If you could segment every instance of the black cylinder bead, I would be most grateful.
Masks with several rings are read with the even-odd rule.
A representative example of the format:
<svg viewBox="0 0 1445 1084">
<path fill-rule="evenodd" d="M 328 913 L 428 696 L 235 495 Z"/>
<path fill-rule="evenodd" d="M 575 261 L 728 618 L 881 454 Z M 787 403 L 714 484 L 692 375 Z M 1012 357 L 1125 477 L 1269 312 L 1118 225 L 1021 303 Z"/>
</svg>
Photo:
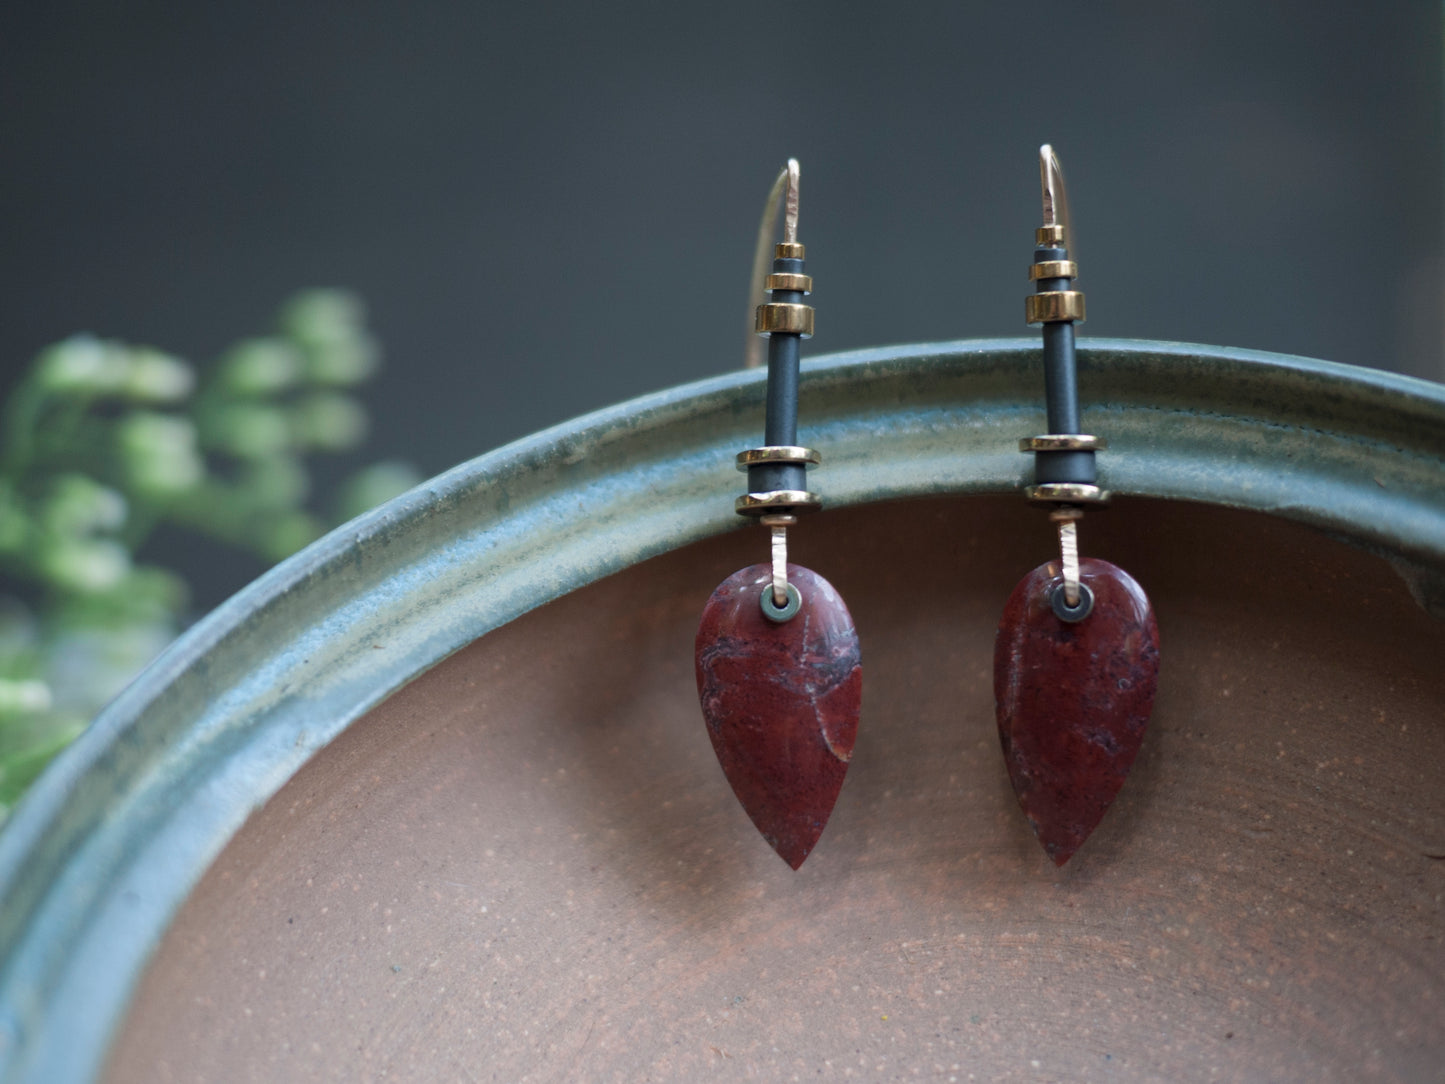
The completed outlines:
<svg viewBox="0 0 1445 1084">
<path fill-rule="evenodd" d="M 780 332 L 769 334 L 765 442 L 769 446 L 792 446 L 797 444 L 798 389 L 800 362 L 800 335 Z M 802 464 L 774 463 L 751 466 L 748 470 L 749 492 L 807 489 L 806 467 Z M 804 260 L 791 258 L 775 258 L 772 269 L 774 274 L 804 274 Z M 803 304 L 805 295 L 801 291 L 775 290 L 770 293 L 772 303 Z"/>
<path fill-rule="evenodd" d="M 1072 320 L 1043 323 L 1042 334 L 1048 433 L 1060 435 L 1074 435 L 1079 433 L 1081 423 L 1077 386 L 1077 366 L 1074 326 Z M 1035 453 L 1035 480 L 1037 484 L 1056 483 L 1096 484 L 1095 452 L 1091 451 L 1050 451 Z M 1068 260 L 1067 250 L 1061 247 L 1037 247 L 1033 262 Z M 1037 280 L 1036 287 L 1039 293 L 1068 290 L 1071 284 L 1069 279 Z"/>
</svg>

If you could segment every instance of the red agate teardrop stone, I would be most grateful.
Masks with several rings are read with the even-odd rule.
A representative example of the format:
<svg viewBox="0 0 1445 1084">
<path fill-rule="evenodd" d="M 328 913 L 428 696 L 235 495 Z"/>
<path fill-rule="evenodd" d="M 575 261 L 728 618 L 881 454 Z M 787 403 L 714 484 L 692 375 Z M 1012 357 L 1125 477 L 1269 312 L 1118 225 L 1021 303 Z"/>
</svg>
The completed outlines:
<svg viewBox="0 0 1445 1084">
<path fill-rule="evenodd" d="M 1159 661 L 1157 624 L 1145 592 L 1126 572 L 1107 562 L 1086 558 L 1080 561 L 1080 580 L 1094 592 L 1094 608 L 1084 620 L 1071 624 L 1054 615 L 1050 595 L 1063 578 L 1057 561 L 1036 568 L 1015 587 L 1005 609 L 996 638 L 994 676 L 997 719 L 1005 759 L 1015 793 L 1041 844 L 1056 864 L 1062 866 L 1095 829 L 1125 781 L 1141 745 L 1155 697 Z"/>
<path fill-rule="evenodd" d="M 763 592 L 771 589 L 771 567 L 761 563 L 739 571 L 719 585 L 705 607 L 696 640 L 696 672 L 701 705 L 713 747 L 731 787 L 757 829 L 791 867 L 799 868 L 821 835 L 838 796 L 855 744 L 861 697 L 861 675 L 858 637 L 845 603 L 828 582 L 806 568 L 788 564 L 788 580 L 802 595 L 799 613 L 779 624 L 764 617 L 759 604 Z"/>
</svg>

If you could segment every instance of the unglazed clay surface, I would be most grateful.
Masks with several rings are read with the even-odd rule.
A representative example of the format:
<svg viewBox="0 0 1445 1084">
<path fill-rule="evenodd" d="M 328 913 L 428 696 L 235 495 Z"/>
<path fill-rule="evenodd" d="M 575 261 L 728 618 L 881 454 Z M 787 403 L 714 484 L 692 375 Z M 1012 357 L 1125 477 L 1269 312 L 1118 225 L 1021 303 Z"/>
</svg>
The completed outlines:
<svg viewBox="0 0 1445 1084">
<path fill-rule="evenodd" d="M 696 672 L 700 700 L 712 744 L 729 783 L 757 829 L 791 867 L 798 869 L 819 839 L 839 795 L 855 743 L 861 698 L 861 673 L 858 637 L 846 605 L 830 583 L 804 567 L 788 565 L 788 579 L 801 592 L 802 606 L 793 618 L 777 624 L 764 616 L 759 605 L 761 593 L 771 588 L 771 566 L 758 564 L 739 571 L 720 584 L 707 603 L 696 639 Z"/>
<path fill-rule="evenodd" d="M 1099 824 L 1130 772 L 1143 740 L 1156 693 L 1159 664 L 1157 624 L 1148 599 L 1141 587 L 1122 569 L 1099 559 L 1085 558 L 1080 561 L 1080 579 L 1094 594 L 1093 610 L 1081 622 L 1065 622 L 1054 613 L 1050 596 L 1063 579 L 1057 561 L 1034 568 L 1013 590 L 1002 617 L 995 646 L 994 679 L 999 735 L 1013 788 L 1037 838 L 1057 865 L 1067 862 Z"/>
<path fill-rule="evenodd" d="M 105 1079 L 115 1084 L 377 1081 L 899 1081 L 1139 1084 L 1173 1081 L 1354 1083 L 1437 1080 L 1445 1060 L 1445 794 L 1438 766 L 1445 762 L 1445 628 L 1420 608 L 1386 562 L 1300 526 L 1240 510 L 1123 497 L 1091 521 L 1085 541 L 1147 587 L 1165 640 L 1155 713 L 1128 782 L 1087 844 L 1062 869 L 1049 860 L 1022 817 L 999 755 L 991 666 L 1001 607 L 1048 528 L 1017 497 L 932 499 L 823 510 L 789 541 L 804 564 L 825 571 L 849 605 L 868 667 L 855 759 L 822 841 L 797 873 L 762 844 L 722 777 L 698 710 L 693 642 L 706 593 L 759 552 L 757 532 L 743 529 L 662 555 L 528 613 L 445 659 L 348 728 L 258 809 L 200 882 L 158 949 L 117 1038 Z"/>
</svg>

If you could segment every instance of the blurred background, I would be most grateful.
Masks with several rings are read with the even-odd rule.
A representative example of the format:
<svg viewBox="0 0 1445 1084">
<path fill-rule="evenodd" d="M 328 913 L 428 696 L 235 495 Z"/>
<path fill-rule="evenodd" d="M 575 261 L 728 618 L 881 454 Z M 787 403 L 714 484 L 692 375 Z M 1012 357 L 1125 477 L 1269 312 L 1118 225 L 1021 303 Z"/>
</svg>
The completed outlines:
<svg viewBox="0 0 1445 1084">
<path fill-rule="evenodd" d="M 802 160 L 802 222 L 819 324 L 810 354 L 897 342 L 1024 334 L 1022 300 L 1039 205 L 1036 146 L 1050 140 L 1066 166 L 1091 335 L 1172 339 L 1291 352 L 1442 380 L 1442 24 L 1440 3 L 1160 2 L 1065 4 L 392 4 L 295 0 L 287 4 L 61 3 L 12 5 L 0 19 L 0 139 L 5 243 L 0 246 L 0 391 L 12 396 L 34 357 L 76 331 L 159 348 L 206 375 L 236 342 L 275 332 L 280 306 L 302 287 L 343 287 L 366 303 L 365 319 L 339 302 L 282 322 L 282 345 L 347 334 L 385 357 L 374 377 L 363 363 L 344 390 L 369 416 L 307 459 L 303 500 L 321 505 L 361 465 L 402 458 L 425 476 L 583 411 L 739 366 L 753 238 L 763 196 L 786 156 Z M 191 587 L 186 613 L 200 614 L 257 575 L 284 546 L 194 541 L 166 524 L 143 535 L 139 557 L 174 568 Z"/>
<path fill-rule="evenodd" d="M 200 362 L 271 326 L 279 303 L 303 286 L 345 286 L 363 298 L 387 365 L 370 387 L 372 453 L 409 457 L 427 474 L 589 409 L 738 365 L 751 245 L 763 194 L 787 155 L 803 161 L 802 231 L 817 284 L 815 353 L 895 342 L 1026 333 L 1020 316 L 1038 204 L 1036 145 L 1051 140 L 1068 173 L 1090 320 L 1083 333 L 1196 341 L 1297 353 L 1441 379 L 1441 6 L 1432 0 L 1367 5 L 1311 2 L 1016 4 L 393 4 L 299 0 L 281 5 L 39 3 L 10 8 L 0 34 L 5 226 L 0 354 L 10 378 L 45 345 L 78 330 L 153 345 Z"/>
</svg>

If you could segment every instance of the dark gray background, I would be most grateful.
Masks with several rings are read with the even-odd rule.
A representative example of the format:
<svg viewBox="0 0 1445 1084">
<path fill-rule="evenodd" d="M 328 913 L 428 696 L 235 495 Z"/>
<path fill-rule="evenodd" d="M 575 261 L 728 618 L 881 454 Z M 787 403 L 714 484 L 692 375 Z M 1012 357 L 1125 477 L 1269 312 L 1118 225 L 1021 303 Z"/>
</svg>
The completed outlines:
<svg viewBox="0 0 1445 1084">
<path fill-rule="evenodd" d="M 364 459 L 403 455 L 429 473 L 591 408 L 737 366 L 754 228 L 764 191 L 788 154 L 803 161 L 803 226 L 820 328 L 810 353 L 902 341 L 1019 333 L 1038 199 L 1036 145 L 1052 140 L 1068 172 L 1091 334 L 1174 339 L 1273 349 L 1441 378 L 1441 15 L 1438 3 L 777 4 L 394 5 L 303 0 L 287 4 L 32 4 L 0 17 L 0 114 L 5 234 L 0 250 L 0 343 L 6 386 L 40 346 L 77 330 L 151 343 L 199 361 L 268 326 L 278 303 L 298 286 L 344 285 L 366 297 L 388 364 L 368 393 L 375 430 Z"/>
</svg>

